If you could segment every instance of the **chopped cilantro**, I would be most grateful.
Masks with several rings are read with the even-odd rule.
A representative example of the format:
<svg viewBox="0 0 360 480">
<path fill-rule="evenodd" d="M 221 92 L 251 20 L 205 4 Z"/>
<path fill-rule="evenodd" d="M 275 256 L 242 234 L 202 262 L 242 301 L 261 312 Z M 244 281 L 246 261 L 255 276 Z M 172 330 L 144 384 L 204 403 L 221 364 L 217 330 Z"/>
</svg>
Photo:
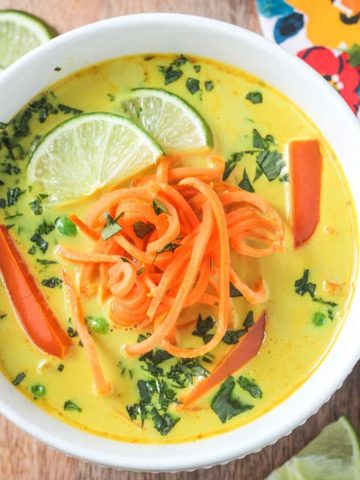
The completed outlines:
<svg viewBox="0 0 360 480">
<path fill-rule="evenodd" d="M 0 172 L 1 173 L 8 175 L 17 175 L 21 173 L 21 169 L 12 163 L 7 163 L 5 162 L 0 165 L 3 167 L 1 171 Z"/>
<path fill-rule="evenodd" d="M 260 153 L 257 157 L 257 163 L 269 181 L 275 180 L 280 174 L 282 170 L 286 163 L 282 160 L 282 155 L 278 151 L 274 150 L 275 151 L 269 151 L 267 150 Z"/>
<path fill-rule="evenodd" d="M 241 181 L 239 182 L 238 186 L 244 190 L 252 193 L 256 191 L 255 190 L 250 181 L 247 173 L 245 168 L 244 167 L 243 173 L 243 177 Z"/>
<path fill-rule="evenodd" d="M 8 188 L 7 192 L 6 201 L 8 207 L 10 207 L 16 204 L 20 196 L 24 194 L 26 192 L 19 189 L 21 188 L 17 187 L 14 187 L 16 188 Z"/>
<path fill-rule="evenodd" d="M 198 79 L 193 78 L 189 77 L 186 81 L 186 87 L 191 94 L 194 94 L 200 90 L 200 83 Z"/>
<path fill-rule="evenodd" d="M 53 264 L 57 264 L 57 262 L 53 260 L 41 259 L 36 259 L 36 262 L 44 266 L 52 265 Z"/>
<path fill-rule="evenodd" d="M 57 277 L 50 277 L 52 278 L 44 279 L 40 283 L 44 286 L 48 288 L 50 288 L 61 287 L 63 283 L 63 280 Z"/>
<path fill-rule="evenodd" d="M 209 332 L 211 331 L 215 324 L 215 320 L 211 316 L 207 316 L 207 317 L 203 319 L 201 314 L 199 314 L 198 317 L 196 325 L 196 329 L 192 332 L 192 335 L 195 336 L 199 337 L 203 340 L 204 344 L 206 344 L 213 338 L 213 334 Z"/>
<path fill-rule="evenodd" d="M 159 70 L 164 76 L 164 81 L 165 85 L 167 85 L 176 81 L 180 78 L 182 77 L 183 73 L 182 71 L 178 69 L 173 69 L 175 68 L 171 65 L 167 67 L 161 66 L 160 65 Z"/>
<path fill-rule="evenodd" d="M 71 400 L 68 400 L 64 402 L 63 409 L 66 411 L 73 411 L 82 412 L 82 411 L 81 407 L 76 404 L 76 403 Z"/>
<path fill-rule="evenodd" d="M 48 247 L 48 243 L 42 236 L 37 233 L 36 233 L 29 239 L 38 246 L 43 253 L 44 253 L 47 251 Z M 30 254 L 35 254 L 36 251 L 33 245 L 33 247 L 30 248 L 28 252 Z"/>
<path fill-rule="evenodd" d="M 103 240 L 107 240 L 109 239 L 118 233 L 122 230 L 122 227 L 117 223 L 118 219 L 122 216 L 121 214 L 116 218 L 115 219 L 111 217 L 111 215 L 107 212 L 104 214 L 106 221 L 101 233 L 101 236 Z"/>
<path fill-rule="evenodd" d="M 212 91 L 214 87 L 214 85 L 213 81 L 209 80 L 208 80 L 204 82 L 205 90 L 208 91 Z"/>
<path fill-rule="evenodd" d="M 62 104 L 58 104 L 58 106 L 59 110 L 65 114 L 79 115 L 79 114 L 83 113 L 83 110 L 78 109 Z"/>
<path fill-rule="evenodd" d="M 238 297 L 242 296 L 242 294 L 230 281 L 230 297 L 235 298 L 233 297 Z"/>
<path fill-rule="evenodd" d="M 247 314 L 245 319 L 243 323 L 243 327 L 242 329 L 234 330 L 227 330 L 222 340 L 225 344 L 232 345 L 238 343 L 239 339 L 247 333 L 250 327 L 254 325 L 253 315 L 253 311 L 249 311 Z"/>
<path fill-rule="evenodd" d="M 64 364 L 60 364 L 57 366 L 57 370 L 60 372 L 62 372 L 64 369 Z"/>
<path fill-rule="evenodd" d="M 197 74 L 198 73 L 201 71 L 201 65 L 197 64 L 196 64 L 194 65 L 193 66 L 194 70 Z"/>
<path fill-rule="evenodd" d="M 223 175 L 223 181 L 227 180 L 235 168 L 238 163 L 240 162 L 243 157 L 245 153 L 246 152 L 236 152 L 231 155 L 231 156 L 225 163 L 225 169 Z"/>
<path fill-rule="evenodd" d="M 147 235 L 154 231 L 155 227 L 152 223 L 140 221 L 134 223 L 133 228 L 134 231 L 137 237 L 142 239 Z"/>
<path fill-rule="evenodd" d="M 334 302 L 325 300 L 323 298 L 315 296 L 316 290 L 316 284 L 309 282 L 309 269 L 305 269 L 301 278 L 296 280 L 294 284 L 295 291 L 298 295 L 303 296 L 308 293 L 314 302 L 318 303 L 332 307 L 336 307 L 338 303 Z"/>
<path fill-rule="evenodd" d="M 241 388 L 246 391 L 254 398 L 262 398 L 263 394 L 263 393 L 261 389 L 254 380 L 248 378 L 244 376 L 240 376 L 238 380 L 238 382 Z"/>
<path fill-rule="evenodd" d="M 245 98 L 254 104 L 259 104 L 263 102 L 263 97 L 261 92 L 257 91 L 252 91 L 247 94 Z"/>
<path fill-rule="evenodd" d="M 258 131 L 259 130 L 253 129 L 252 133 L 253 137 L 253 147 L 256 148 L 263 150 L 268 150 L 271 144 L 275 144 L 274 139 L 272 135 L 267 135 L 263 138 Z"/>
<path fill-rule="evenodd" d="M 174 253 L 176 249 L 180 247 L 181 245 L 181 243 L 175 243 L 171 242 L 167 244 L 161 249 L 156 253 L 159 254 L 169 252 Z"/>
<path fill-rule="evenodd" d="M 225 382 L 223 382 L 218 391 L 212 400 L 211 405 L 212 410 L 214 411 L 222 423 L 225 423 L 232 418 L 244 412 L 253 408 L 253 405 L 247 404 L 243 402 L 238 398 L 234 394 L 234 390 L 236 385 L 235 381 L 233 377 L 229 377 Z"/>
<path fill-rule="evenodd" d="M 152 204 L 154 212 L 157 216 L 163 213 L 168 214 L 169 214 L 169 212 L 166 206 L 158 199 L 155 199 L 154 197 Z"/>
<path fill-rule="evenodd" d="M 167 413 L 161 415 L 158 410 L 154 407 L 153 406 L 152 413 L 152 421 L 153 419 L 154 426 L 159 433 L 163 436 L 167 435 L 173 428 L 180 419 L 179 417 L 174 417 L 174 416 Z"/>
<path fill-rule="evenodd" d="M 29 205 L 34 215 L 40 215 L 43 213 L 42 200 L 39 196 L 29 202 Z"/>
<path fill-rule="evenodd" d="M 24 379 L 26 376 L 27 375 L 23 372 L 21 372 L 17 374 L 15 378 L 12 382 L 12 383 L 14 386 L 18 386 Z"/>
</svg>

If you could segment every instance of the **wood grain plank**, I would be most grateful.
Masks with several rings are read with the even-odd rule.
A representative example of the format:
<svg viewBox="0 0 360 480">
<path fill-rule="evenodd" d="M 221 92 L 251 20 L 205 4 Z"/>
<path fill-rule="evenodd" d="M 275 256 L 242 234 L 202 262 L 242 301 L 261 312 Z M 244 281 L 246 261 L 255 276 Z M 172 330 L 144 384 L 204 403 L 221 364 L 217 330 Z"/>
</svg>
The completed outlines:
<svg viewBox="0 0 360 480">
<path fill-rule="evenodd" d="M 166 480 L 229 480 L 238 479 L 263 480 L 267 474 L 299 450 L 323 428 L 326 424 L 344 414 L 348 415 L 356 427 L 360 429 L 360 364 L 358 364 L 343 386 L 320 411 L 290 435 L 259 453 L 251 455 L 244 459 L 210 469 L 191 473 L 165 474 L 156 475 L 122 472 L 87 463 L 68 457 L 41 444 L 11 424 L 4 418 L 0 416 L 0 479 L 9 480 Z M 119 15 L 144 12 L 175 12 L 188 13 L 216 18 L 248 28 L 254 31 L 259 31 L 259 25 L 256 13 L 255 0 L 74 0 L 0 0 L 0 8 L 12 8 L 26 10 L 42 17 L 59 31 L 63 32 L 94 21 Z"/>
</svg>

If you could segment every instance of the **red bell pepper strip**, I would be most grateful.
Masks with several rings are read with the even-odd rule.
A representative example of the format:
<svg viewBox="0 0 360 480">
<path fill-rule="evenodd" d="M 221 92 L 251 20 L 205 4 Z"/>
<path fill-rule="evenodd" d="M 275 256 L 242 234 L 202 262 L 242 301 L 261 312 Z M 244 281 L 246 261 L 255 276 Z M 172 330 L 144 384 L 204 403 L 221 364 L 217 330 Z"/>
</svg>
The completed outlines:
<svg viewBox="0 0 360 480">
<path fill-rule="evenodd" d="M 295 248 L 299 247 L 305 243 L 313 234 L 319 221 L 320 217 L 321 180 L 322 174 L 322 157 L 320 151 L 318 140 L 305 140 L 303 141 L 294 141 L 290 143 L 290 179 L 291 193 L 292 215 L 292 228 Z"/>
<path fill-rule="evenodd" d="M 253 326 L 249 330 L 242 340 L 235 345 L 215 368 L 209 377 L 205 378 L 197 383 L 188 394 L 181 398 L 182 408 L 186 408 L 197 400 L 215 386 L 227 378 L 242 367 L 258 353 L 264 339 L 266 316 L 264 311 Z"/>
<path fill-rule="evenodd" d="M 66 355 L 71 345 L 71 341 L 59 324 L 58 321 L 36 284 L 8 231 L 4 225 L 0 225 L 0 272 L 18 318 L 23 328 L 32 342 L 40 349 L 46 353 L 62 358 Z"/>
</svg>

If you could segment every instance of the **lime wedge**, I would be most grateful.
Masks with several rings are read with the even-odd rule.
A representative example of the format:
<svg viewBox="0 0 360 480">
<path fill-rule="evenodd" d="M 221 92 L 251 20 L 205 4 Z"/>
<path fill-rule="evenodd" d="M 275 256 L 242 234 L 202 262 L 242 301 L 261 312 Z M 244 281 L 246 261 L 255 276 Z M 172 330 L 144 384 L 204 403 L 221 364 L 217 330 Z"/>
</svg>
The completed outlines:
<svg viewBox="0 0 360 480">
<path fill-rule="evenodd" d="M 122 103 L 124 111 L 130 118 L 151 134 L 166 152 L 178 150 L 183 150 L 199 148 L 206 146 L 212 146 L 213 142 L 213 137 L 210 129 L 206 122 L 198 112 L 188 103 L 176 95 L 161 89 L 149 88 L 138 88 L 133 90 L 131 94 Z"/>
<path fill-rule="evenodd" d="M 341 417 L 339 420 L 325 427 L 319 435 L 295 456 L 278 469 L 268 476 L 266 480 L 360 480 L 360 455 L 359 438 L 357 433 L 349 422 L 345 417 Z"/>
<path fill-rule="evenodd" d="M 27 53 L 41 44 L 46 42 L 55 36 L 55 31 L 40 19 L 24 12 L 13 10 L 4 10 L 0 12 L 0 65 L 5 68 Z"/>
<path fill-rule="evenodd" d="M 131 121 L 118 115 L 107 113 L 89 113 L 79 115 L 61 124 L 45 136 L 32 154 L 28 169 L 28 179 L 30 183 L 39 182 L 49 197 L 49 201 L 56 203 L 62 203 L 79 199 L 90 194 L 106 185 L 124 180 L 154 163 L 158 157 L 163 153 L 158 144 L 145 132 Z"/>
</svg>

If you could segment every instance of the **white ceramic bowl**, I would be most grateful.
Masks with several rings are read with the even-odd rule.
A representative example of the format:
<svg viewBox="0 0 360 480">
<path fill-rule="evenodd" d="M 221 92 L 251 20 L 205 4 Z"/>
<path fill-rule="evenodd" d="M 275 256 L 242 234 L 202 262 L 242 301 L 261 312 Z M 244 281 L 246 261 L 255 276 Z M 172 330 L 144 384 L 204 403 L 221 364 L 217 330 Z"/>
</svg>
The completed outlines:
<svg viewBox="0 0 360 480">
<path fill-rule="evenodd" d="M 279 90 L 297 104 L 319 128 L 331 145 L 341 162 L 351 187 L 358 211 L 360 211 L 360 161 L 360 126 L 351 111 L 336 92 L 322 78 L 303 62 L 255 34 L 232 25 L 200 17 L 172 14 L 145 14 L 116 18 L 89 25 L 63 35 L 38 48 L 9 68 L 0 78 L 0 121 L 7 121 L 26 103 L 48 85 L 73 72 L 94 63 L 122 55 L 157 52 L 172 52 L 204 56 L 234 65 L 264 80 Z M 147 471 L 171 471 L 195 469 L 229 461 L 260 449 L 292 431 L 318 409 L 342 383 L 360 356 L 360 295 L 358 289 L 353 299 L 351 311 L 333 347 L 317 370 L 297 391 L 271 411 L 249 424 L 222 435 L 191 443 L 162 445 L 140 445 L 117 442 L 88 434 L 62 423 L 48 415 L 26 399 L 0 375 L 0 412 L 27 432 L 46 443 L 71 455 L 102 464 L 130 470 Z M 62 68 L 60 73 L 53 71 L 59 64 Z"/>
</svg>

